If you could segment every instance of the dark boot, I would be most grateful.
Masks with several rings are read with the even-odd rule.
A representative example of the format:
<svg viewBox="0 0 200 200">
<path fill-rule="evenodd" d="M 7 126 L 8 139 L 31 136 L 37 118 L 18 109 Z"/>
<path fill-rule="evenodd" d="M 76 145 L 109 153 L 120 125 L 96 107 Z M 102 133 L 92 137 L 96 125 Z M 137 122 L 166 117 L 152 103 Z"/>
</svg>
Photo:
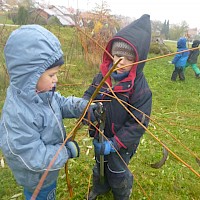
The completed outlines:
<svg viewBox="0 0 200 200">
<path fill-rule="evenodd" d="M 130 197 L 126 197 L 122 196 L 124 197 L 114 197 L 114 200 L 130 200 Z"/>
<path fill-rule="evenodd" d="M 178 73 L 176 69 L 175 69 L 172 74 L 171 79 L 172 81 L 176 81 L 176 80 Z"/>
<path fill-rule="evenodd" d="M 186 80 L 185 79 L 183 68 L 180 68 L 178 73 L 179 75 L 179 79 L 182 81 Z"/>
<path fill-rule="evenodd" d="M 86 195 L 85 194 L 85 199 L 88 200 L 96 200 L 98 195 L 99 195 L 99 194 L 92 190 L 90 191 L 88 196 Z"/>
<path fill-rule="evenodd" d="M 103 195 L 109 192 L 110 190 L 105 191 L 107 192 L 99 193 L 97 192 L 92 189 L 89 193 L 87 197 L 87 195 L 85 195 L 85 199 L 88 200 L 96 200 L 99 195 Z"/>
<path fill-rule="evenodd" d="M 195 74 L 196 78 L 200 78 L 200 74 Z"/>
</svg>

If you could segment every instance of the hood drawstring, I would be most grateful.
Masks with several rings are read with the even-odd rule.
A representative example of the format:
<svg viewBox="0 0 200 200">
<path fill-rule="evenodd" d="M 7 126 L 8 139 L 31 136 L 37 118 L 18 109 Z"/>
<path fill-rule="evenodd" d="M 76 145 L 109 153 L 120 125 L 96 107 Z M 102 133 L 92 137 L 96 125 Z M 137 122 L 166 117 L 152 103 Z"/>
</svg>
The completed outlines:
<svg viewBox="0 0 200 200">
<path fill-rule="evenodd" d="M 56 83 L 54 83 L 54 85 L 51 91 L 52 91 L 52 94 L 49 100 L 49 104 L 53 112 L 55 113 L 55 112 L 52 106 L 52 102 L 55 90 L 56 90 Z"/>
<path fill-rule="evenodd" d="M 50 101 L 51 104 L 54 94 L 54 93 L 56 89 L 56 83 L 54 83 L 54 85 L 51 91 L 52 91 L 52 95 Z"/>
</svg>

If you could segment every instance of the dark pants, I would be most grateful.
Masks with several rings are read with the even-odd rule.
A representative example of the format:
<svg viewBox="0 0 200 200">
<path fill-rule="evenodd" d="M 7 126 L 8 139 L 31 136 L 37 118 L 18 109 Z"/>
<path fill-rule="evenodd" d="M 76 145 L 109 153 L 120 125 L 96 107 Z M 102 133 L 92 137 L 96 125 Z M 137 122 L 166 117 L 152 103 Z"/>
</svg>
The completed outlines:
<svg viewBox="0 0 200 200">
<path fill-rule="evenodd" d="M 172 81 L 176 81 L 177 76 L 179 76 L 179 79 L 183 81 L 184 79 L 185 81 L 184 71 L 182 67 L 181 68 L 175 67 L 175 68 L 172 74 L 171 79 Z"/>
<path fill-rule="evenodd" d="M 98 194 L 102 194 L 107 192 L 111 189 L 115 200 L 129 200 L 129 198 L 131 194 L 133 183 L 133 176 L 132 174 L 124 163 L 121 159 L 117 153 L 112 153 L 107 156 L 104 157 L 105 160 L 104 165 L 104 184 L 100 183 L 100 165 L 98 156 L 96 156 L 96 163 L 93 169 L 93 191 L 97 193 Z M 124 151 L 120 153 L 124 161 L 128 164 L 133 154 L 128 152 L 124 150 Z"/>
</svg>

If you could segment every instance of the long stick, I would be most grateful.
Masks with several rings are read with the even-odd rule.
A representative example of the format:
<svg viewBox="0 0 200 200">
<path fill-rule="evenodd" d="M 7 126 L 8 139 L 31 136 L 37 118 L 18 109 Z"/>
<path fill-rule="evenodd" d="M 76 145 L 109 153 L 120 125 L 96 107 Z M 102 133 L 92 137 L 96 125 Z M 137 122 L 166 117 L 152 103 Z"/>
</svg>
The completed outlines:
<svg viewBox="0 0 200 200">
<path fill-rule="evenodd" d="M 116 62 L 103 78 L 96 89 L 95 90 L 90 99 L 83 113 L 79 119 L 76 126 L 75 127 L 72 131 L 73 133 L 72 140 L 74 140 L 76 133 L 80 126 L 81 121 L 80 119 L 85 115 L 86 111 L 87 110 L 89 106 L 97 95 L 103 85 L 107 79 L 112 73 L 118 64 L 122 59 L 123 58 L 119 58 Z M 68 160 L 65 165 L 66 180 L 68 189 L 70 194 L 70 198 L 71 197 L 73 196 L 73 192 L 69 177 L 68 168 Z"/>
<path fill-rule="evenodd" d="M 103 104 L 100 104 L 99 115 L 100 113 L 100 119 L 98 120 L 99 122 L 99 129 L 101 132 L 101 134 L 99 134 L 99 142 L 103 144 L 104 140 L 104 133 L 105 123 L 106 113 L 104 107 L 103 109 Z M 103 184 L 104 184 L 104 155 L 100 155 L 100 183 Z"/>
</svg>

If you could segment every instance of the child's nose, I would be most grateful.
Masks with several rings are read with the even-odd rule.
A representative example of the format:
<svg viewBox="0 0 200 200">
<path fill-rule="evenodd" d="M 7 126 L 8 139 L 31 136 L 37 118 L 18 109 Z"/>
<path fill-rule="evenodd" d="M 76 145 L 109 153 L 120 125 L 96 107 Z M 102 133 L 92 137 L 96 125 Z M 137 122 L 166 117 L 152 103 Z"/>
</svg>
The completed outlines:
<svg viewBox="0 0 200 200">
<path fill-rule="evenodd" d="M 124 64 L 125 60 L 125 57 L 122 57 L 122 61 L 121 59 L 120 64 Z"/>
<path fill-rule="evenodd" d="M 57 75 L 54 75 L 53 80 L 53 82 L 57 83 L 58 81 Z"/>
</svg>

